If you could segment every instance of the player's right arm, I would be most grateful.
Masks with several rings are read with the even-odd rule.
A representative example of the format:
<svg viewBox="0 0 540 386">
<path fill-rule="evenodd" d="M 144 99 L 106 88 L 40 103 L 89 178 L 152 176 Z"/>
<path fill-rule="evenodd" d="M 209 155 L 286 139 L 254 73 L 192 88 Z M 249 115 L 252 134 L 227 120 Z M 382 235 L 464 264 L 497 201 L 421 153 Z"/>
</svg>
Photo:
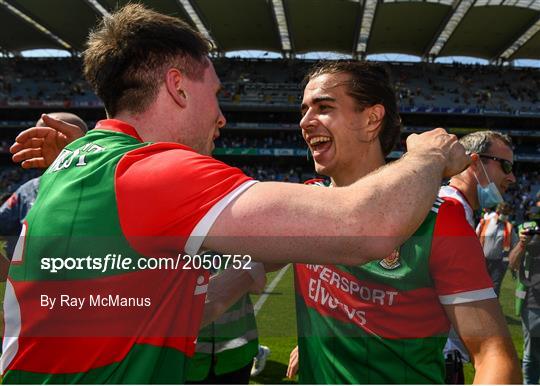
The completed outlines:
<svg viewBox="0 0 540 386">
<path fill-rule="evenodd" d="M 444 171 L 446 175 L 459 172 L 467 163 L 464 151 L 455 138 L 440 129 L 410 138 L 408 142 L 409 153 L 405 157 L 374 172 L 350 186 L 341 188 L 325 189 L 306 185 L 269 182 L 255 184 L 240 195 L 221 212 L 211 228 L 203 244 L 205 248 L 218 250 L 227 253 L 245 253 L 265 261 L 280 261 L 358 264 L 388 256 L 394 249 L 408 239 L 423 221 L 436 197 Z"/>
<path fill-rule="evenodd" d="M 248 254 L 266 262 L 328 262 L 350 264 L 358 264 L 374 259 L 384 258 L 411 235 L 425 218 L 435 198 L 442 178 L 461 172 L 469 164 L 469 158 L 455 136 L 449 135 L 441 128 L 420 135 L 412 134 L 407 139 L 408 153 L 402 159 L 380 169 L 347 188 L 323 189 L 297 184 L 265 182 L 256 184 L 243 190 L 216 210 L 219 215 L 211 216 L 211 222 L 207 222 L 198 236 L 205 241 L 197 246 L 222 252 Z M 15 147 L 20 160 L 43 153 L 49 142 L 26 137 L 24 142 Z M 192 186 L 202 182 L 211 196 L 211 189 L 205 180 L 208 174 L 202 166 L 196 172 L 183 176 Z M 139 173 L 126 173 L 128 181 L 130 174 L 134 175 L 132 183 L 123 184 L 127 189 L 127 196 L 142 196 Z M 155 190 L 159 183 L 149 186 L 148 197 L 155 200 L 161 192 Z M 164 165 L 168 160 L 141 168 L 147 173 L 155 174 L 157 165 Z M 169 183 L 171 177 L 167 175 L 162 178 L 167 180 L 166 190 L 170 191 L 175 184 Z M 39 149 L 24 153 L 25 147 L 37 145 Z M 162 209 L 173 213 L 176 208 L 167 208 Z M 221 164 L 219 173 L 226 174 Z M 179 184 L 177 189 L 183 189 L 186 185 Z M 137 189 L 132 190 L 128 187 L 136 185 Z M 152 178 L 161 178 L 159 173 Z M 213 171 L 214 165 L 207 165 Z"/>
</svg>

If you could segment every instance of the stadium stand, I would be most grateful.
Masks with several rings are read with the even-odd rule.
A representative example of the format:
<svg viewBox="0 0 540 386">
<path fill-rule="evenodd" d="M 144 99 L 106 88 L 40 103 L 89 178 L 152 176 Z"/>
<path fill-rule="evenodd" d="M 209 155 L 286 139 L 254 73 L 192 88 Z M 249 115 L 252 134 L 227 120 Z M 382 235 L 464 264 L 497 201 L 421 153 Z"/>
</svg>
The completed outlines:
<svg viewBox="0 0 540 386">
<path fill-rule="evenodd" d="M 535 69 L 498 66 L 465 65 L 459 64 L 445 65 L 424 63 L 410 64 L 391 63 L 389 67 L 394 76 L 396 92 L 401 103 L 401 110 L 405 112 L 431 112 L 479 114 L 486 113 L 525 115 L 540 114 L 540 73 Z M 81 64 L 79 60 L 37 59 L 19 59 L 0 60 L 0 105 L 9 107 L 24 106 L 93 107 L 102 105 L 81 76 Z M 224 89 L 220 96 L 220 103 L 253 106 L 299 106 L 301 99 L 301 83 L 303 75 L 314 61 L 223 59 L 215 60 L 217 72 L 223 83 Z"/>
<path fill-rule="evenodd" d="M 398 158 L 404 150 L 405 138 L 409 133 L 426 131 L 435 126 L 442 126 L 459 135 L 478 129 L 493 128 L 508 133 L 514 138 L 516 158 L 521 175 L 519 185 L 508 193 L 507 197 L 516 209 L 516 219 L 522 218 L 539 187 L 537 173 L 533 171 L 540 161 L 540 149 L 538 119 L 540 115 L 540 73 L 537 69 L 453 64 L 445 65 L 426 63 L 389 63 L 388 67 L 393 76 L 405 127 L 403 136 L 389 158 Z M 302 77 L 313 61 L 235 59 L 220 58 L 215 60 L 216 68 L 225 85 L 219 98 L 229 122 L 216 142 L 215 156 L 241 167 L 249 174 L 260 180 L 301 181 L 314 177 L 308 161 L 306 147 L 298 129 Z M 81 75 L 81 63 L 79 58 L 49 59 L 5 58 L 0 60 L 0 134 L 1 193 L 11 193 L 22 183 L 35 176 L 36 172 L 22 171 L 9 163 L 9 147 L 18 131 L 32 125 L 39 113 L 59 109 L 71 109 L 86 119 L 91 128 L 104 114 L 100 102 Z"/>
</svg>

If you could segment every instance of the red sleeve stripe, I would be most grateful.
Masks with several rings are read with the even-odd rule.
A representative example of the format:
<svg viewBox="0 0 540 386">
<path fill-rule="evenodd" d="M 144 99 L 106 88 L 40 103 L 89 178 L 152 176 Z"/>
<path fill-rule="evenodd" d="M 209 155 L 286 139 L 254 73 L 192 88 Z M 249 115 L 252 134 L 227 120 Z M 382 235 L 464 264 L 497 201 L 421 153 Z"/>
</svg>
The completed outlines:
<svg viewBox="0 0 540 386">
<path fill-rule="evenodd" d="M 226 207 L 238 196 L 258 181 L 254 180 L 249 180 L 240 185 L 224 197 L 211 208 L 193 229 L 185 246 L 184 250 L 186 254 L 190 255 L 198 253 L 210 229 L 217 218 Z"/>
<path fill-rule="evenodd" d="M 450 305 L 466 303 L 483 300 L 495 298 L 497 297 L 493 289 L 494 288 L 485 288 L 483 289 L 470 291 L 449 295 L 445 295 L 439 296 L 440 303 L 444 305 Z"/>
</svg>

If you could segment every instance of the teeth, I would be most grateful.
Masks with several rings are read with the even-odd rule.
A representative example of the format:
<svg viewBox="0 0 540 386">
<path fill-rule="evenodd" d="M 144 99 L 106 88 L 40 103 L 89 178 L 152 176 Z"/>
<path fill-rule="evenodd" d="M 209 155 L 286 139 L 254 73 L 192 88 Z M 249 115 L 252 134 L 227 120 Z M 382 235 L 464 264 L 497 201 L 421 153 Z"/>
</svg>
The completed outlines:
<svg viewBox="0 0 540 386">
<path fill-rule="evenodd" d="M 310 139 L 310 145 L 315 145 L 317 144 L 326 142 L 331 141 L 331 138 L 326 136 L 317 136 L 319 137 L 314 137 Z"/>
</svg>

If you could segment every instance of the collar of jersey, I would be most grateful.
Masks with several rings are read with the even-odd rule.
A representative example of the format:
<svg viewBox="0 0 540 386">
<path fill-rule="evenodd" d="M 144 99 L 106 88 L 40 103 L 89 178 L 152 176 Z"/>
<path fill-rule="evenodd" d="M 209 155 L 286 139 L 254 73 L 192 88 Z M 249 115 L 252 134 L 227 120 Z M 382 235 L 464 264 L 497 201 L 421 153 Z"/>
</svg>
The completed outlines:
<svg viewBox="0 0 540 386">
<path fill-rule="evenodd" d="M 97 122 L 96 129 L 104 130 L 108 130 L 123 133 L 129 135 L 141 142 L 145 142 L 140 138 L 135 128 L 127 123 L 120 120 L 114 119 L 105 119 Z"/>
</svg>

